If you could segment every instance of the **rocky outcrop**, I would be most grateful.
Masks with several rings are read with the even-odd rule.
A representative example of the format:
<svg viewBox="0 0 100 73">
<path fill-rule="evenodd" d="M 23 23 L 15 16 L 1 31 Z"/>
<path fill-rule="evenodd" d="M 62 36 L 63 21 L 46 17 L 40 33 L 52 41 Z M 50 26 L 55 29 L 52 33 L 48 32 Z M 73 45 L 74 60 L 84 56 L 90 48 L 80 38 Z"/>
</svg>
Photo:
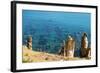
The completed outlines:
<svg viewBox="0 0 100 73">
<path fill-rule="evenodd" d="M 87 51 L 87 55 L 86 56 L 87 58 L 91 58 L 91 48 L 88 48 Z"/>
<path fill-rule="evenodd" d="M 62 49 L 61 47 L 59 54 L 53 54 L 44 52 L 36 51 L 32 50 L 32 38 L 30 35 L 27 40 L 27 44 L 22 46 L 24 47 L 22 48 L 23 50 L 23 54 L 22 52 L 23 56 L 23 60 L 22 58 L 23 63 L 36 62 L 41 62 L 56 61 L 60 61 L 75 60 L 86 59 L 90 59 L 91 57 L 91 48 L 88 47 L 88 41 L 86 33 L 84 33 L 82 37 L 81 44 L 81 49 L 80 54 L 81 52 L 81 57 L 76 57 L 74 56 L 75 52 L 74 49 L 75 51 L 75 40 L 72 38 L 74 37 L 68 36 L 68 39 L 66 41 L 64 40 L 62 45 Z"/>
<path fill-rule="evenodd" d="M 67 57 L 69 58 L 73 58 L 74 56 L 75 43 L 74 39 L 70 36 L 68 36 L 68 39 L 65 43 L 65 52 Z"/>
<path fill-rule="evenodd" d="M 63 43 L 62 47 L 59 52 L 59 55 L 69 58 L 74 58 L 75 50 L 75 40 L 70 36 L 68 36 L 68 39 L 63 41 Z M 81 40 L 81 47 L 79 53 L 80 51 L 80 57 L 83 58 L 91 58 L 91 48 L 88 47 L 88 40 L 86 32 L 85 34 L 84 32 Z M 78 55 L 78 57 L 79 57 L 79 56 Z"/>
<path fill-rule="evenodd" d="M 32 36 L 29 36 L 27 39 L 27 45 L 28 49 L 31 49 L 32 51 Z"/>
<path fill-rule="evenodd" d="M 80 52 L 82 58 L 83 57 L 90 57 L 91 56 L 90 52 L 91 54 L 91 50 L 92 49 L 88 48 L 88 40 L 86 32 L 85 34 L 84 32 L 81 40 L 81 54 Z"/>
<path fill-rule="evenodd" d="M 68 36 L 68 40 L 67 41 L 63 41 L 63 47 L 61 49 L 59 54 L 63 55 L 64 57 L 73 58 L 74 56 L 75 43 L 74 39 L 70 36 Z"/>
</svg>

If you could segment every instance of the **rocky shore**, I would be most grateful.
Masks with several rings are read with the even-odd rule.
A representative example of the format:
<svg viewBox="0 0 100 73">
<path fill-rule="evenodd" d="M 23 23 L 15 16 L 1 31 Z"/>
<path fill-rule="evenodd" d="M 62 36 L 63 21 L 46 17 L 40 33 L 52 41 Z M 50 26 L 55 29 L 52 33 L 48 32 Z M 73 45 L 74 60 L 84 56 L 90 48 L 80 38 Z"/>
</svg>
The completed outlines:
<svg viewBox="0 0 100 73">
<path fill-rule="evenodd" d="M 22 62 L 25 63 L 38 62 L 45 62 L 58 61 L 64 61 L 77 60 L 82 60 L 86 59 L 87 60 L 91 58 L 84 58 L 76 57 L 70 58 L 59 55 L 55 54 L 51 54 L 44 52 L 32 51 L 34 50 L 29 49 L 25 46 L 23 46 L 22 51 L 23 49 L 23 53 Z"/>
</svg>

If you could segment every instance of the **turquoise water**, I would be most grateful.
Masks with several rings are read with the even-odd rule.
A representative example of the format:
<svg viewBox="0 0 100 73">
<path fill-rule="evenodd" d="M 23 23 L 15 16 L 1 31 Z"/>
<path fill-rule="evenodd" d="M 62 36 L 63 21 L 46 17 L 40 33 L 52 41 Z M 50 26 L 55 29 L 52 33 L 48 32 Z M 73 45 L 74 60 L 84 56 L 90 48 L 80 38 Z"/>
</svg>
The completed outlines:
<svg viewBox="0 0 100 73">
<path fill-rule="evenodd" d="M 22 26 L 23 38 L 22 36 L 23 40 L 23 44 L 26 44 L 27 37 L 30 35 L 32 36 L 33 42 L 32 40 L 33 46 L 33 50 L 40 51 L 48 52 L 53 53 L 58 53 L 59 49 L 61 49 L 61 45 L 63 42 L 63 40 L 67 40 L 68 35 L 70 35 L 75 39 L 76 43 L 76 49 L 77 49 L 76 51 L 80 49 L 80 44 L 81 46 L 80 42 L 81 42 L 82 33 L 86 32 L 88 36 L 89 44 L 90 47 L 91 40 L 90 42 L 91 36 L 91 20 L 90 22 L 91 18 L 91 14 L 90 13 L 86 13 L 70 12 L 62 12 L 50 11 L 46 11 L 30 10 L 23 10 L 22 13 L 22 20 L 23 28 Z"/>
</svg>

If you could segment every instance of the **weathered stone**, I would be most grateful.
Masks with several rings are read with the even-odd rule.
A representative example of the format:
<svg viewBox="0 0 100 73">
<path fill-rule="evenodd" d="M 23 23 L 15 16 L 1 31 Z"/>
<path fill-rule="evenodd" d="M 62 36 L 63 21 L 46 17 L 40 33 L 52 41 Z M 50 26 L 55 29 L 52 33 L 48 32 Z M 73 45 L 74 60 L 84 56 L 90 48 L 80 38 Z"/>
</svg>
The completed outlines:
<svg viewBox="0 0 100 73">
<path fill-rule="evenodd" d="M 83 34 L 81 41 L 81 50 L 80 54 L 81 52 L 81 57 L 86 57 L 87 55 L 88 42 L 87 35 L 88 34 L 84 33 Z"/>
<path fill-rule="evenodd" d="M 28 49 L 32 50 L 32 37 L 30 35 L 27 40 L 27 45 Z"/>
<path fill-rule="evenodd" d="M 81 48 L 87 49 L 88 47 L 88 40 L 86 32 L 85 34 L 84 32 L 81 40 Z"/>
<path fill-rule="evenodd" d="M 91 58 L 91 48 L 88 48 L 87 51 L 87 57 L 90 58 Z"/>
<path fill-rule="evenodd" d="M 60 55 L 66 57 L 73 58 L 74 56 L 75 43 L 75 40 L 70 36 L 68 36 L 68 40 L 67 41 L 63 40 L 62 48 L 60 49 L 59 54 Z"/>
<path fill-rule="evenodd" d="M 64 56 L 64 44 L 61 44 L 61 49 L 60 49 L 58 54 L 62 56 Z"/>
<path fill-rule="evenodd" d="M 68 36 L 68 40 L 66 41 L 65 46 L 66 57 L 73 58 L 74 56 L 75 43 L 75 40 L 70 36 Z"/>
</svg>

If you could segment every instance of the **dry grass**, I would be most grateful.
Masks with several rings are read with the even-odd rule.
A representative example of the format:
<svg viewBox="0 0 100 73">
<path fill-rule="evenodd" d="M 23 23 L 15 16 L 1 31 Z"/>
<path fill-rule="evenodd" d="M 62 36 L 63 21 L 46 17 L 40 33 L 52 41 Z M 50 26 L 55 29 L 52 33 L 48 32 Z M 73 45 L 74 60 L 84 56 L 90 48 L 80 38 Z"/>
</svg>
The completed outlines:
<svg viewBox="0 0 100 73">
<path fill-rule="evenodd" d="M 77 60 L 86 59 L 86 58 L 82 58 L 76 57 L 72 58 L 64 57 L 59 55 L 51 54 L 43 52 L 39 52 L 31 50 L 30 50 L 25 46 L 23 46 L 23 58 L 22 62 L 24 63 L 37 62 L 47 62 L 54 61 L 67 60 L 65 61 L 73 60 Z M 87 59 L 88 59 L 89 58 L 87 58 Z"/>
</svg>

